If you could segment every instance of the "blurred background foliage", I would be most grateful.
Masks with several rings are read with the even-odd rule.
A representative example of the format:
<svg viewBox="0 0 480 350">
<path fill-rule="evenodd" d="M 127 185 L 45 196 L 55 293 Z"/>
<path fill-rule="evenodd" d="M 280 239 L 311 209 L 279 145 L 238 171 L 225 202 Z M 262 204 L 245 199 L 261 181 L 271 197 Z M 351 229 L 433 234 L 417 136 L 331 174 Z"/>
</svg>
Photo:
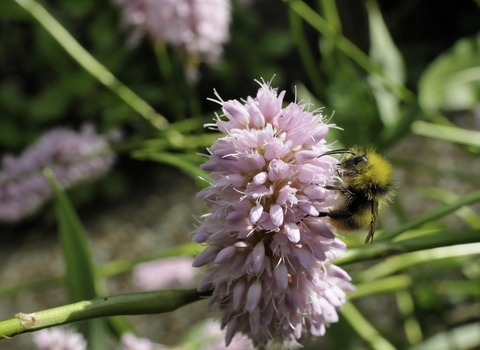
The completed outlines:
<svg viewBox="0 0 480 350">
<path fill-rule="evenodd" d="M 122 140 L 113 146 L 119 155 L 117 166 L 104 178 L 93 184 L 84 184 L 67 193 L 79 211 L 130 196 L 141 176 L 157 171 L 156 161 L 176 167 L 196 180 L 203 174 L 197 167 L 204 159 L 198 155 L 216 138 L 215 134 L 204 133 L 203 124 L 211 121 L 219 106 L 210 100 L 215 89 L 224 100 L 244 98 L 255 93 L 258 86 L 254 79 L 274 79 L 272 85 L 288 91 L 286 100 L 310 101 L 343 130 L 332 129 L 328 137 L 341 148 L 357 144 L 373 146 L 390 156 L 396 168 L 399 196 L 391 210 L 381 218 L 387 229 L 403 224 L 441 204 L 448 205 L 479 189 L 480 109 L 480 2 L 469 0 L 433 3 L 419 0 L 387 1 L 318 0 L 298 1 L 254 0 L 248 7 L 233 1 L 230 40 L 218 66 L 201 65 L 199 82 L 191 83 L 185 79 L 181 60 L 170 47 L 162 46 L 146 37 L 135 46 L 128 45 L 131 32 L 121 26 L 118 8 L 110 1 L 42 0 L 41 4 L 96 60 L 169 122 L 168 127 L 157 127 L 77 63 L 33 16 L 20 5 L 23 1 L 5 0 L 0 3 L 0 154 L 18 154 L 48 129 L 59 126 L 78 128 L 85 122 L 92 122 L 102 134 L 121 129 Z M 356 304 L 369 321 L 389 342 L 379 345 L 377 332 L 366 336 L 358 327 L 364 320 L 351 313 L 330 328 L 322 342 L 325 349 L 393 348 L 436 349 L 480 349 L 480 269 L 478 248 L 456 250 L 439 246 L 424 252 L 412 252 L 375 264 L 356 264 L 349 269 L 356 283 L 379 283 L 379 291 L 368 292 Z M 454 234 L 466 229 L 479 230 L 478 204 L 456 210 L 455 218 L 428 220 L 417 230 L 407 231 L 411 238 L 447 229 Z M 54 223 L 52 207 L 48 206 L 37 215 L 20 224 L 0 226 L 4 239 L 16 237 L 46 221 L 50 227 Z M 350 246 L 358 245 L 361 238 L 351 236 L 346 239 Z M 382 282 L 389 275 L 400 278 Z"/>
</svg>

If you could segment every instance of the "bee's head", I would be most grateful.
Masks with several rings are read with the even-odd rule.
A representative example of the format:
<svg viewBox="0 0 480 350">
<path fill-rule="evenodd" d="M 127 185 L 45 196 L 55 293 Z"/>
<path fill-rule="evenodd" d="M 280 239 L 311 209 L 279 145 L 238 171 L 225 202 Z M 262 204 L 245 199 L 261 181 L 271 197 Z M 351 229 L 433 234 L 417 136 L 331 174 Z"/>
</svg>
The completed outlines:
<svg viewBox="0 0 480 350">
<path fill-rule="evenodd" d="M 345 158 L 337 164 L 339 168 L 345 171 L 357 171 L 367 165 L 368 160 L 367 153 L 370 153 L 362 147 L 354 146 L 355 147 L 345 149 L 341 149 L 329 151 L 319 156 L 320 157 L 327 155 L 338 154 L 344 154 Z"/>
<path fill-rule="evenodd" d="M 366 155 L 352 155 L 352 156 L 347 158 L 347 159 L 340 163 L 340 167 L 346 170 L 352 170 L 361 167 L 366 164 L 368 160 L 367 159 Z"/>
</svg>

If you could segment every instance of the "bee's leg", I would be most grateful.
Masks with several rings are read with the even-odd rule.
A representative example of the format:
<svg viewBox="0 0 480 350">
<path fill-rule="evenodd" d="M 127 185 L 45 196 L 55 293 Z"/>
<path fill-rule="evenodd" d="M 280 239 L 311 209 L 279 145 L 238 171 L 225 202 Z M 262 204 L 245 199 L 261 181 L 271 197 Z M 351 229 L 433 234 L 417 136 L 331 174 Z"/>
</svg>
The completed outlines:
<svg viewBox="0 0 480 350">
<path fill-rule="evenodd" d="M 354 193 L 350 191 L 345 187 L 340 186 L 336 186 L 326 185 L 328 186 L 324 186 L 324 188 L 329 190 L 336 191 L 340 192 L 347 200 L 350 203 L 355 197 L 355 193 Z"/>
<path fill-rule="evenodd" d="M 318 216 L 319 217 L 328 217 L 334 220 L 343 222 L 346 221 L 350 221 L 352 214 L 347 208 L 338 208 L 336 209 L 332 209 L 327 212 L 320 212 Z M 351 226 L 351 224 L 348 225 Z"/>
<path fill-rule="evenodd" d="M 373 241 L 375 230 L 374 225 L 373 227 L 371 222 L 370 224 L 369 229 L 369 231 L 365 239 L 365 244 L 372 243 L 373 243 Z"/>
<path fill-rule="evenodd" d="M 365 240 L 365 244 L 374 242 L 373 241 L 374 235 L 377 225 L 378 217 L 378 202 L 376 201 L 372 201 L 372 217 L 369 226 L 369 232 Z"/>
<path fill-rule="evenodd" d="M 337 186 L 327 185 L 325 186 L 324 187 L 324 188 L 329 190 L 336 191 L 342 191 L 346 189 L 343 187 Z"/>
</svg>

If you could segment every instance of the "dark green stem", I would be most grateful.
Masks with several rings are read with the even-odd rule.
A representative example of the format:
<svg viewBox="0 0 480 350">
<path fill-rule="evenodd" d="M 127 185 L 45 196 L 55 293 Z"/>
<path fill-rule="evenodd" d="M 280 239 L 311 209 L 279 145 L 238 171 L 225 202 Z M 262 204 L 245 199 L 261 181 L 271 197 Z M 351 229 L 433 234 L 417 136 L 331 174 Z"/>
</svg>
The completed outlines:
<svg viewBox="0 0 480 350">
<path fill-rule="evenodd" d="M 110 316 L 125 315 L 153 314 L 170 312 L 190 303 L 198 300 L 202 297 L 207 296 L 199 293 L 195 290 L 165 290 L 161 291 L 126 294 L 95 299 L 87 301 L 83 301 L 51 309 L 28 314 L 20 313 L 14 318 L 0 322 L 0 338 L 5 339 L 23 333 L 84 320 Z"/>
</svg>

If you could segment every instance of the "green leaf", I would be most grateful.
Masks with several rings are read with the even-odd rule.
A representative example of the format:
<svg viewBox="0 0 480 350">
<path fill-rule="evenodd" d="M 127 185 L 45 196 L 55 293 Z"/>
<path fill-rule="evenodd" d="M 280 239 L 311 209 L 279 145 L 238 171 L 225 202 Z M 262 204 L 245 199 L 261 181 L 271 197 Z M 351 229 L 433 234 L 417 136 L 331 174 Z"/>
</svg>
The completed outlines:
<svg viewBox="0 0 480 350">
<path fill-rule="evenodd" d="M 442 54 L 430 64 L 424 72 L 419 82 L 419 101 L 422 108 L 428 113 L 432 113 L 442 110 L 469 110 L 474 108 L 480 101 L 480 34 L 472 38 L 464 38 L 460 40 L 454 45 L 452 49 Z"/>
<path fill-rule="evenodd" d="M 377 145 L 382 126 L 371 88 L 365 80 L 359 73 L 357 68 L 354 63 L 343 54 L 337 50 L 330 55 L 322 59 L 322 68 L 328 79 L 328 86 L 326 90 L 326 104 L 331 110 L 324 111 L 327 116 L 332 115 L 332 110 L 336 112 L 330 121 L 345 130 L 337 134 L 339 140 L 346 148 L 355 144 L 370 145 Z"/>
<path fill-rule="evenodd" d="M 429 350 L 433 349 L 438 350 L 448 350 L 452 349 L 461 350 L 473 349 L 480 346 L 480 322 L 476 322 L 461 326 L 460 326 L 448 331 L 441 332 L 419 344 L 411 348 L 411 350 Z"/>
<path fill-rule="evenodd" d="M 454 258 L 462 258 L 471 255 L 480 255 L 480 243 L 471 243 L 469 244 L 462 244 L 445 247 L 441 247 L 403 254 L 391 257 L 383 260 L 379 263 L 371 267 L 356 275 L 356 281 L 361 281 L 365 282 L 372 281 L 421 264 L 431 263 L 435 261 Z"/>
<path fill-rule="evenodd" d="M 369 347 L 376 350 L 395 350 L 395 347 L 385 338 L 381 335 L 378 331 L 362 314 L 351 302 L 346 302 L 342 307 L 341 311 L 342 315 L 346 318 L 349 323 L 363 340 L 368 343 Z"/>
<path fill-rule="evenodd" d="M 480 132 L 471 130 L 462 129 L 455 126 L 450 126 L 442 125 L 420 121 L 415 121 L 412 125 L 412 132 L 417 135 L 445 141 L 452 142 L 469 146 L 480 147 Z"/>
<path fill-rule="evenodd" d="M 372 0 L 367 2 L 367 10 L 369 18 L 370 36 L 370 57 L 383 68 L 386 79 L 394 85 L 403 85 L 405 78 L 405 66 L 401 54 L 392 39 L 385 23 L 376 1 Z M 397 96 L 387 89 L 380 79 L 376 76 L 370 75 L 369 82 L 376 100 L 380 116 L 384 125 L 388 127 L 395 125 L 399 118 L 399 100 Z"/>
<path fill-rule="evenodd" d="M 391 293 L 392 292 L 409 288 L 412 284 L 411 277 L 406 275 L 397 275 L 377 280 L 365 283 L 355 284 L 356 290 L 355 292 L 349 294 L 349 300 L 351 300 L 368 296 Z"/>
<path fill-rule="evenodd" d="M 445 189 L 432 187 L 428 187 L 420 189 L 420 196 L 421 196 L 438 200 L 446 204 L 450 204 L 460 199 L 460 196 L 453 192 Z M 470 228 L 480 228 L 480 218 L 470 206 L 464 206 L 455 211 L 455 214 L 459 216 Z"/>
<path fill-rule="evenodd" d="M 60 189 L 59 185 L 50 169 L 45 169 L 44 174 L 52 189 L 55 201 L 55 210 L 58 223 L 59 232 L 66 268 L 66 280 L 69 302 L 76 302 L 95 298 L 98 296 L 96 290 L 96 277 L 94 271 L 94 265 L 86 233 L 81 222 L 73 207 L 64 192 Z M 103 328 L 104 324 L 103 320 L 97 319 L 79 323 L 79 330 L 83 333 L 89 344 L 89 349 L 105 349 L 105 340 Z"/>
<path fill-rule="evenodd" d="M 478 242 L 480 235 L 480 229 L 475 229 L 471 230 L 464 230 L 460 231 L 448 230 L 441 231 L 417 237 L 389 242 L 379 241 L 377 238 L 374 243 L 370 245 L 364 245 L 360 248 L 351 249 L 340 258 L 335 259 L 335 264 L 341 266 L 370 259 L 379 258 L 384 258 L 390 255 L 394 255 L 440 247 L 451 246 Z M 393 232 L 393 230 L 385 233 L 385 234 Z"/>
<path fill-rule="evenodd" d="M 376 240 L 376 242 L 383 242 L 388 241 L 393 239 L 397 236 L 407 231 L 412 230 L 430 222 L 434 221 L 462 207 L 463 206 L 472 204 L 480 201 L 480 191 L 477 191 L 465 196 L 454 202 L 431 211 L 417 218 L 399 226 L 394 229 L 386 231 L 379 237 Z"/>
</svg>

